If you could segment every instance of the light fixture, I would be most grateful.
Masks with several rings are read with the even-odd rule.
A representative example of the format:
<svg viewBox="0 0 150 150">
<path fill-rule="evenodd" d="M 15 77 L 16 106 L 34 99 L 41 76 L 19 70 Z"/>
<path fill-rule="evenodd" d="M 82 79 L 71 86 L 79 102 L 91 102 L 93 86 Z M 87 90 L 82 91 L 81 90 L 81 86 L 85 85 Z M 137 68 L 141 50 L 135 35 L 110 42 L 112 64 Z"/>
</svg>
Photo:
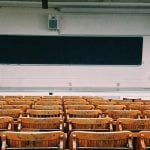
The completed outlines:
<svg viewBox="0 0 150 150">
<path fill-rule="evenodd" d="M 86 14 L 93 13 L 103 13 L 108 14 L 112 13 L 125 14 L 150 14 L 150 9 L 143 9 L 139 8 L 141 9 L 125 8 L 74 8 L 68 7 L 70 8 L 63 7 L 65 8 L 60 8 L 59 11 L 63 13 L 88 13 Z"/>
</svg>

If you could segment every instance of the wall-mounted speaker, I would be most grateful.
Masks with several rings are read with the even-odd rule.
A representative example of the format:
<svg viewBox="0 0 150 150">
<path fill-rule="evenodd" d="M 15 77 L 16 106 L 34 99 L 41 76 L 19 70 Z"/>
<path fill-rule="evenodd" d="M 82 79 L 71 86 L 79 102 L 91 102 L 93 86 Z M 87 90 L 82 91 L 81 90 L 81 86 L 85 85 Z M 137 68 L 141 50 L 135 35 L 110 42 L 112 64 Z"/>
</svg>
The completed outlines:
<svg viewBox="0 0 150 150">
<path fill-rule="evenodd" d="M 49 15 L 48 18 L 48 29 L 51 30 L 59 30 L 59 16 L 55 15 Z"/>
</svg>

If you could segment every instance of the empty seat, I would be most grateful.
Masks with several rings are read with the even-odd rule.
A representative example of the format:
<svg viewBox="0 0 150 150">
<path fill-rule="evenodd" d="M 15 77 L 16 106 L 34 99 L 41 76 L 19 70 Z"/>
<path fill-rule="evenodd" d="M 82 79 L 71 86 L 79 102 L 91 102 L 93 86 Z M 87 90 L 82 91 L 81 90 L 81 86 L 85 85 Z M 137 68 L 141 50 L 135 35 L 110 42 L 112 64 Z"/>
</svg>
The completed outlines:
<svg viewBox="0 0 150 150">
<path fill-rule="evenodd" d="M 30 97 L 32 98 L 28 97 L 23 97 L 23 99 L 21 100 L 26 101 L 33 101 L 34 102 L 40 100 L 40 98 L 36 98 Z"/>
<path fill-rule="evenodd" d="M 62 105 L 32 105 L 32 109 L 43 110 L 63 110 L 63 109 Z"/>
<path fill-rule="evenodd" d="M 62 102 L 61 101 L 57 101 L 53 100 L 55 101 L 43 100 L 45 101 L 39 100 L 41 101 L 37 101 L 36 100 L 35 105 L 62 105 Z"/>
<path fill-rule="evenodd" d="M 137 137 L 136 150 L 146 150 L 150 149 L 150 131 L 140 131 Z"/>
<path fill-rule="evenodd" d="M 68 99 L 80 99 L 82 97 L 78 96 L 63 96 L 62 98 L 63 100 Z"/>
<path fill-rule="evenodd" d="M 14 122 L 12 117 L 8 117 L 6 116 L 4 117 L 0 117 L 0 131 L 5 131 L 14 130 Z"/>
<path fill-rule="evenodd" d="M 34 101 L 24 100 L 6 100 L 8 105 L 29 105 L 30 106 L 34 104 Z"/>
<path fill-rule="evenodd" d="M 150 110 L 150 105 L 142 105 L 141 111 L 143 112 L 145 110 Z"/>
<path fill-rule="evenodd" d="M 63 112 L 60 110 L 42 110 L 28 109 L 27 112 L 27 116 L 30 117 L 39 117 L 37 118 L 45 117 L 43 118 L 52 117 L 56 117 L 63 118 Z"/>
<path fill-rule="evenodd" d="M 136 132 L 144 130 L 150 130 L 150 119 L 139 119 L 125 118 L 121 118 L 117 119 L 116 125 L 116 129 L 122 131 L 122 130 L 126 130 L 134 132 Z"/>
<path fill-rule="evenodd" d="M 17 95 L 15 96 L 5 96 L 6 99 L 10 98 L 11 99 L 22 99 L 24 97 L 22 96 Z"/>
<path fill-rule="evenodd" d="M 141 114 L 142 113 L 138 110 L 107 110 L 106 112 L 107 116 L 113 118 L 115 120 L 119 118 L 140 118 Z"/>
<path fill-rule="evenodd" d="M 143 107 L 143 104 L 129 104 L 128 109 L 133 110 L 140 110 L 141 111 Z"/>
<path fill-rule="evenodd" d="M 142 114 L 143 116 L 143 118 L 150 118 L 150 110 L 144 110 Z"/>
<path fill-rule="evenodd" d="M 8 103 L 4 100 L 0 100 L 0 105 L 4 105 Z"/>
<path fill-rule="evenodd" d="M 88 100 L 89 101 L 95 99 L 101 99 L 101 100 L 106 98 L 99 96 L 82 96 L 82 98 Z"/>
<path fill-rule="evenodd" d="M 144 104 L 145 105 L 150 105 L 150 100 L 142 100 L 142 101 Z"/>
<path fill-rule="evenodd" d="M 28 105 L 3 105 L 2 104 L 1 109 L 20 109 L 24 112 L 27 112 L 25 111 L 31 107 Z"/>
<path fill-rule="evenodd" d="M 129 107 L 131 104 L 138 105 L 142 104 L 140 105 L 145 104 L 141 101 L 139 102 L 135 102 L 125 101 L 121 101 L 117 103 L 120 105 L 126 105 L 126 109 L 131 109 Z"/>
<path fill-rule="evenodd" d="M 95 106 L 102 105 L 114 105 L 118 103 L 115 101 L 102 100 L 98 100 L 96 101 L 92 101 L 89 103 Z"/>
<path fill-rule="evenodd" d="M 73 131 L 112 131 L 113 129 L 112 118 L 108 118 L 108 117 L 106 118 L 87 118 L 89 119 L 85 118 L 70 118 L 68 122 L 69 122 L 68 127 L 68 129 L 69 133 Z"/>
<path fill-rule="evenodd" d="M 61 99 L 61 96 L 42 96 L 42 100 L 43 98 L 54 99 Z"/>
<path fill-rule="evenodd" d="M 126 106 L 124 105 L 99 105 L 95 108 L 98 109 L 99 109 L 103 111 L 104 112 L 107 110 L 122 110 L 126 109 Z"/>
<path fill-rule="evenodd" d="M 67 117 L 67 119 L 74 117 L 77 118 L 101 118 L 102 112 L 101 110 L 68 110 L 66 111 Z"/>
<path fill-rule="evenodd" d="M 64 101 L 64 105 L 76 105 L 80 104 L 81 105 L 88 105 L 89 103 L 90 102 L 84 101 L 80 100 L 82 101 L 75 100 L 73 101 Z"/>
<path fill-rule="evenodd" d="M 15 120 L 20 117 L 22 117 L 23 113 L 24 112 L 20 109 L 0 109 L 0 116 L 9 116 L 13 118 L 15 119 L 13 120 Z"/>
<path fill-rule="evenodd" d="M 40 149 L 38 150 L 47 149 L 56 149 L 65 150 L 65 144 L 66 138 L 64 133 L 60 131 L 42 132 L 9 132 L 11 131 L 3 133 L 2 140 L 2 150 L 9 149 L 23 149 L 21 150 L 30 149 Z"/>
<path fill-rule="evenodd" d="M 42 98 L 37 100 L 38 101 L 57 101 L 62 102 L 62 100 L 58 98 Z"/>
<path fill-rule="evenodd" d="M 64 127 L 64 123 L 63 119 L 57 118 L 38 118 L 26 117 L 22 117 L 18 119 L 18 131 L 56 131 L 58 130 L 63 131 Z"/>
<path fill-rule="evenodd" d="M 144 112 L 142 111 L 149 110 L 150 110 L 150 105 L 145 105 L 141 104 L 143 105 L 139 104 L 131 104 L 129 107 L 129 109 L 134 110 L 140 110 L 142 114 Z"/>
<path fill-rule="evenodd" d="M 40 99 L 43 97 L 41 96 L 24 96 L 24 98 L 29 98 Z"/>
<path fill-rule="evenodd" d="M 69 142 L 70 146 L 70 150 L 83 149 L 92 149 L 90 150 L 97 149 L 103 149 L 101 150 L 108 149 L 106 150 L 118 149 L 116 150 L 127 149 L 131 150 L 133 149 L 132 140 L 132 133 L 128 131 L 110 132 L 93 132 L 79 131 L 75 131 L 71 133 Z"/>
<path fill-rule="evenodd" d="M 66 109 L 79 110 L 91 110 L 95 108 L 94 105 L 65 105 L 65 111 Z"/>
</svg>

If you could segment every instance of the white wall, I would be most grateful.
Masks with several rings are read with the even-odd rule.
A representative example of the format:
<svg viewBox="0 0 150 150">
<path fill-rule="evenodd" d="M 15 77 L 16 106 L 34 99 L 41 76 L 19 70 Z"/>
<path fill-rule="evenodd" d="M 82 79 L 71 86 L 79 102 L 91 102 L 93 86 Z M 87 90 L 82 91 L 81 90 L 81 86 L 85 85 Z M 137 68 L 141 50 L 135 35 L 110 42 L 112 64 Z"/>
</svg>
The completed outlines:
<svg viewBox="0 0 150 150">
<path fill-rule="evenodd" d="M 70 87 L 68 86 L 77 87 L 132 87 L 150 87 L 150 49 L 150 15 L 138 14 L 66 14 L 60 13 L 60 33 L 53 31 L 49 31 L 47 28 L 47 22 L 48 14 L 52 12 L 52 10 L 46 10 L 34 8 L 31 9 L 27 8 L 0 8 L 0 34 L 10 34 L 33 35 L 55 35 L 59 34 L 62 35 L 66 34 L 73 35 L 83 35 L 114 36 L 126 36 L 130 35 L 133 36 L 140 35 L 144 36 L 143 55 L 143 64 L 140 66 L 68 66 L 70 65 L 62 66 L 34 66 L 4 65 L 0 65 L 0 87 Z"/>
</svg>

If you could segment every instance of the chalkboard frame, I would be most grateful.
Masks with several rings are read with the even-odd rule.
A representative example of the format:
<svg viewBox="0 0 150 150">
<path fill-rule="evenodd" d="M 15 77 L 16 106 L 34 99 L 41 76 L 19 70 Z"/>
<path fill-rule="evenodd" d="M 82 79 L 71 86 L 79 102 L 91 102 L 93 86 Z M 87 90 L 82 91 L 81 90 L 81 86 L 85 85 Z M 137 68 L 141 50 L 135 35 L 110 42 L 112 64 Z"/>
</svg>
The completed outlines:
<svg viewBox="0 0 150 150">
<path fill-rule="evenodd" d="M 142 65 L 143 41 L 143 36 L 57 36 L 29 35 L 0 35 L 0 43 L 1 47 L 0 49 L 1 53 L 0 58 L 0 64 L 13 65 L 84 65 L 82 66 L 91 65 L 107 65 L 105 66 L 111 65 L 115 66 L 126 65 Z M 108 55 L 104 51 L 103 54 L 104 58 L 98 58 L 102 56 L 98 54 L 99 50 L 96 46 L 104 47 L 109 44 L 112 46 L 116 46 L 117 44 L 121 44 L 121 41 L 123 45 L 130 43 L 125 49 L 123 47 L 123 51 L 118 54 L 116 50 L 115 54 L 119 56 L 112 58 L 117 60 L 116 61 L 110 60 L 107 62 L 106 56 L 113 56 L 113 49 L 114 48 L 110 47 L 110 54 Z M 132 61 L 132 56 L 128 55 L 124 52 L 128 50 L 133 50 L 131 54 L 136 56 L 137 58 Z M 55 50 L 49 53 L 48 49 L 44 52 L 48 52 L 44 55 L 41 55 L 44 53 L 40 53 L 46 49 L 45 45 Z M 46 60 L 51 60 L 51 62 L 47 61 L 43 62 L 44 58 Z M 88 50 L 89 47 L 92 48 L 87 51 L 84 49 L 87 48 Z M 20 56 L 26 56 L 26 58 L 20 58 Z M 82 53 L 82 43 L 84 50 Z M 25 59 L 29 56 L 29 61 Z M 30 48 L 25 45 L 29 44 Z M 128 58 L 130 56 L 130 62 L 129 62 Z M 98 51 L 94 51 L 93 46 L 96 50 Z M 14 53 L 11 52 L 12 48 Z M 107 42 L 104 45 L 103 42 Z M 131 48 L 127 47 L 131 45 Z M 60 53 L 57 55 L 58 51 Z M 41 52 L 38 50 L 41 49 Z M 38 39 L 37 41 L 34 39 Z M 120 59 L 120 55 L 122 56 Z M 100 40 L 101 42 L 97 41 Z M 85 54 L 90 53 L 87 55 Z M 15 41 L 15 43 L 12 42 Z M 42 59 L 39 58 L 42 57 Z M 94 42 L 95 39 L 95 44 Z"/>
</svg>

